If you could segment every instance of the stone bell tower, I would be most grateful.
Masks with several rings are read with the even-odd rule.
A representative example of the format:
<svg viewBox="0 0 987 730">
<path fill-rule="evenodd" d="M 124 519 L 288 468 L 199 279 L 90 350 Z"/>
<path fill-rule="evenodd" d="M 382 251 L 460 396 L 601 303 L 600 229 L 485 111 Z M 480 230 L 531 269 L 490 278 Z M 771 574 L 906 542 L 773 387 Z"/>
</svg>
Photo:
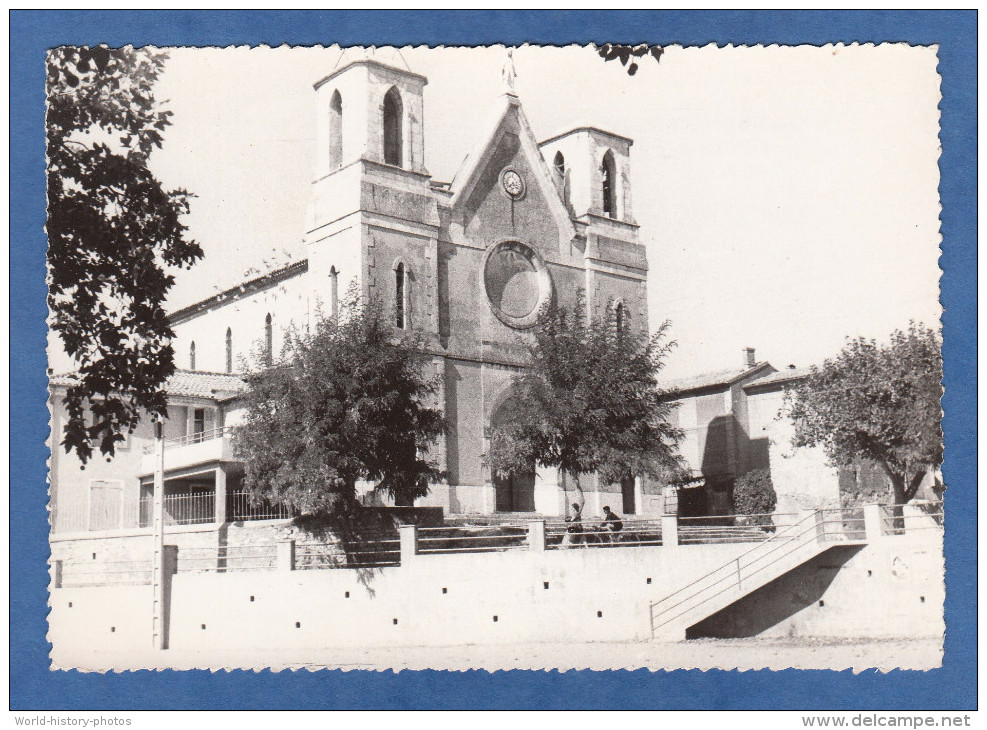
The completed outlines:
<svg viewBox="0 0 987 730">
<path fill-rule="evenodd" d="M 311 286 L 310 300 L 318 303 L 324 315 L 335 308 L 352 282 L 357 281 L 363 295 L 378 301 L 391 312 L 396 328 L 436 332 L 435 289 L 438 215 L 424 163 L 423 94 L 428 79 L 407 69 L 398 55 L 386 59 L 374 51 L 350 56 L 347 50 L 332 73 L 315 83 L 317 140 L 310 227 L 306 238 Z"/>
</svg>

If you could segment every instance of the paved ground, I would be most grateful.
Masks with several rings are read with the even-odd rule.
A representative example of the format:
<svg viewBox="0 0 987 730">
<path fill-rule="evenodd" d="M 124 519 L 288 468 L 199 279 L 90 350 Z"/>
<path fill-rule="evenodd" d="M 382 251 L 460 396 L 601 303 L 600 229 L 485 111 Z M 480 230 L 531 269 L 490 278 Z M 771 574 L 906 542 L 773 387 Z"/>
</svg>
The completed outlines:
<svg viewBox="0 0 987 730">
<path fill-rule="evenodd" d="M 231 652 L 221 656 L 174 650 L 159 652 L 142 651 L 125 654 L 55 655 L 52 660 L 59 667 L 98 671 L 145 668 L 204 669 L 240 668 L 377 670 L 426 669 L 466 670 L 537 669 L 628 669 L 647 668 L 655 670 L 690 669 L 824 669 L 860 671 L 875 668 L 885 671 L 896 669 L 926 670 L 942 665 L 942 642 L 934 639 L 885 640 L 849 639 L 705 639 L 678 643 L 622 643 L 475 645 L 448 647 L 389 647 L 380 649 L 328 648 L 293 652 L 289 655 L 282 650 Z"/>
</svg>

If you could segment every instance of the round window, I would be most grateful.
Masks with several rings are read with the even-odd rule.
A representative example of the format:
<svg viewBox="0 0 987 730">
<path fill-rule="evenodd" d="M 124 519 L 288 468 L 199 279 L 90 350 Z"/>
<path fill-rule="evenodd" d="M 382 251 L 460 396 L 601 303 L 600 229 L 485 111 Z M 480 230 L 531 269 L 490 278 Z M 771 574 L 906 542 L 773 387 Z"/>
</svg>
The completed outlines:
<svg viewBox="0 0 987 730">
<path fill-rule="evenodd" d="M 543 261 L 530 247 L 515 241 L 507 241 L 488 249 L 483 269 L 484 287 L 494 313 L 504 323 L 515 328 L 525 328 L 535 325 L 541 307 L 550 300 L 552 293 L 551 279 Z"/>
</svg>

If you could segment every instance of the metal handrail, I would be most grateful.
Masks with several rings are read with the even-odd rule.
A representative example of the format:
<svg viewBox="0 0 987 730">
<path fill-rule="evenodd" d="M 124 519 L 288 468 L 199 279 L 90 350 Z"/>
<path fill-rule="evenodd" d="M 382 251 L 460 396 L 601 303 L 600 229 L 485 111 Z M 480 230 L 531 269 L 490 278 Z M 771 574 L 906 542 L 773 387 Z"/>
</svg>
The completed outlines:
<svg viewBox="0 0 987 730">
<path fill-rule="evenodd" d="M 215 427 L 198 432 L 195 432 L 176 437 L 167 438 L 164 442 L 165 448 L 188 445 L 213 440 L 224 436 L 233 430 L 229 427 Z M 156 443 L 152 442 L 145 445 L 143 449 L 143 454 L 150 454 L 154 452 Z"/>
<path fill-rule="evenodd" d="M 782 526 L 783 529 L 755 547 L 737 556 L 726 563 L 684 586 L 668 596 L 650 605 L 652 632 L 658 627 L 662 626 L 679 617 L 689 610 L 704 604 L 729 589 L 732 585 L 719 591 L 696 604 L 685 611 L 655 625 L 655 608 L 673 599 L 699 583 L 708 580 L 721 571 L 729 569 L 730 573 L 714 581 L 676 603 L 660 611 L 658 615 L 665 614 L 735 575 L 740 585 L 743 579 L 741 572 L 741 560 L 746 557 L 770 544 L 775 543 L 774 547 L 762 555 L 748 562 L 746 567 L 749 568 L 781 548 L 794 542 L 794 547 L 786 553 L 778 557 L 772 564 L 803 546 L 808 544 L 801 540 L 805 535 L 820 530 L 817 515 L 813 513 L 790 525 Z M 789 533 L 811 520 L 810 526 L 794 535 Z M 762 568 L 751 574 L 759 573 Z"/>
</svg>

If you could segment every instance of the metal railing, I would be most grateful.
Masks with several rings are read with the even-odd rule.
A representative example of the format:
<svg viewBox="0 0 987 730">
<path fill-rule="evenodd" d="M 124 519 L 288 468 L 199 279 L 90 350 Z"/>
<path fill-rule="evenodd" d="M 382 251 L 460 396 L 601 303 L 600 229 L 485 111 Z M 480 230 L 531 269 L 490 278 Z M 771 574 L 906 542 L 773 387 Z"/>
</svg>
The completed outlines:
<svg viewBox="0 0 987 730">
<path fill-rule="evenodd" d="M 97 562 L 81 561 L 63 561 L 61 565 L 60 587 L 70 588 L 77 587 L 129 585 L 149 585 L 151 581 L 151 559 L 147 558 L 140 560 L 106 560 Z"/>
<path fill-rule="evenodd" d="M 747 515 L 733 515 L 678 518 L 678 528 L 679 544 L 755 543 L 767 540 L 780 528 L 797 520 L 798 516 L 791 513 L 759 513 Z"/>
<path fill-rule="evenodd" d="M 249 493 L 243 491 L 230 491 L 227 496 L 227 520 L 232 521 L 249 521 L 287 519 L 293 516 L 290 510 L 286 506 L 267 503 L 252 504 Z"/>
<path fill-rule="evenodd" d="M 369 536 L 365 539 L 330 540 L 317 542 L 296 543 L 294 555 L 294 569 L 301 570 L 387 567 L 399 565 L 401 556 L 400 543 L 398 538 L 382 535 L 378 537 Z"/>
<path fill-rule="evenodd" d="M 546 550 L 576 547 L 596 548 L 609 547 L 662 546 L 662 527 L 660 519 L 621 518 L 621 530 L 615 530 L 613 526 L 602 521 L 585 519 L 581 522 L 551 521 L 545 523 Z"/>
<path fill-rule="evenodd" d="M 277 547 L 274 542 L 249 545 L 234 545 L 180 548 L 177 553 L 177 571 L 181 573 L 190 572 L 232 572 L 275 569 L 277 562 Z"/>
<path fill-rule="evenodd" d="M 195 444 L 220 438 L 232 432 L 232 429 L 225 427 L 216 427 L 198 432 L 193 432 L 182 436 L 165 439 L 164 444 L 165 448 L 186 446 L 191 444 Z M 143 447 L 143 454 L 152 454 L 155 450 L 155 444 L 153 441 Z"/>
<path fill-rule="evenodd" d="M 944 516 L 942 501 L 929 501 L 927 502 L 914 502 L 906 504 L 886 505 L 882 506 L 881 510 L 882 532 L 886 535 L 898 535 L 907 534 L 920 530 L 942 529 Z"/>
<path fill-rule="evenodd" d="M 660 600 L 650 604 L 650 618 L 652 635 L 689 612 L 731 590 L 741 590 L 745 581 L 749 581 L 781 560 L 802 548 L 815 544 L 822 528 L 822 522 L 817 513 L 812 513 L 790 525 L 781 527 L 765 541 Z"/>
<path fill-rule="evenodd" d="M 211 491 L 186 494 L 164 494 L 164 517 L 165 525 L 186 525 L 210 523 L 215 521 L 215 493 Z M 150 527 L 153 523 L 153 496 L 141 497 L 139 523 L 139 527 Z"/>
<path fill-rule="evenodd" d="M 504 523 L 499 525 L 485 526 L 459 526 L 418 528 L 417 552 L 424 553 L 494 552 L 528 547 L 529 528 L 527 524 L 512 524 Z"/>
<path fill-rule="evenodd" d="M 845 508 L 821 510 L 823 530 L 825 539 L 833 541 L 858 541 L 867 539 L 865 514 L 864 509 L 860 508 Z"/>
</svg>

